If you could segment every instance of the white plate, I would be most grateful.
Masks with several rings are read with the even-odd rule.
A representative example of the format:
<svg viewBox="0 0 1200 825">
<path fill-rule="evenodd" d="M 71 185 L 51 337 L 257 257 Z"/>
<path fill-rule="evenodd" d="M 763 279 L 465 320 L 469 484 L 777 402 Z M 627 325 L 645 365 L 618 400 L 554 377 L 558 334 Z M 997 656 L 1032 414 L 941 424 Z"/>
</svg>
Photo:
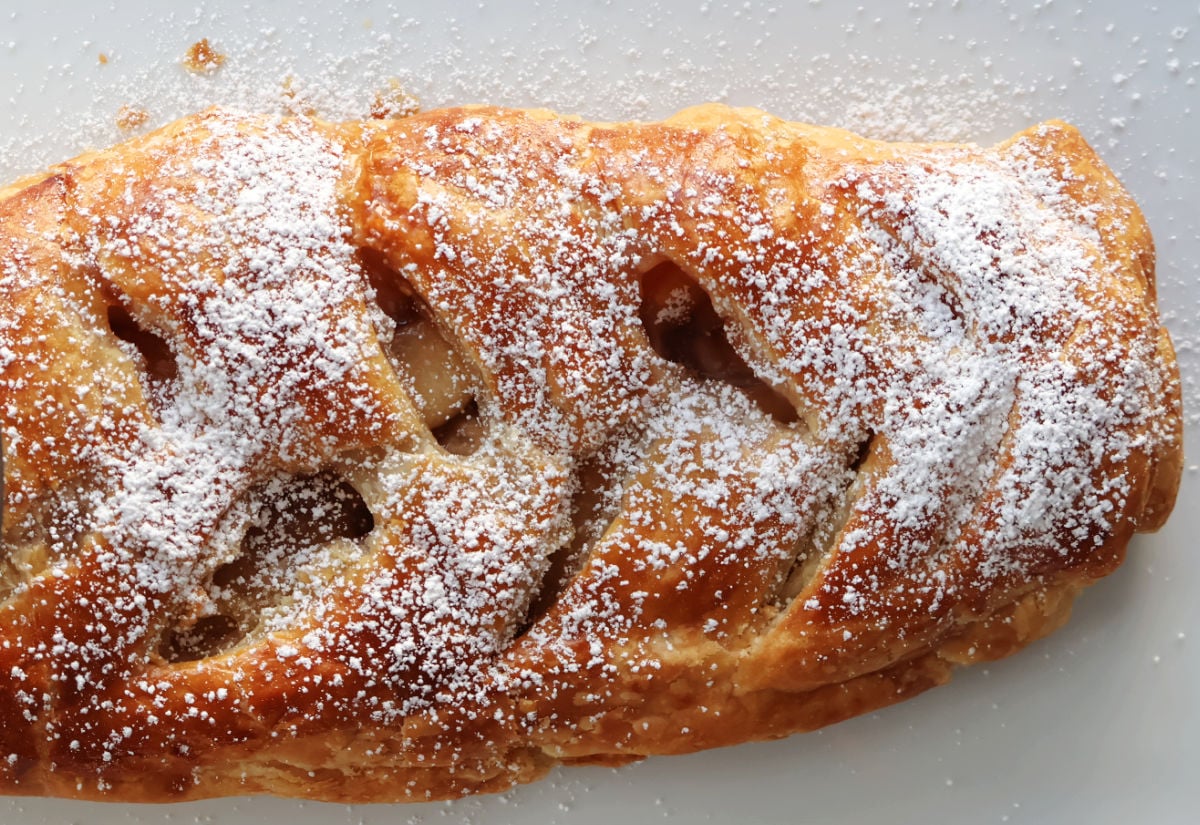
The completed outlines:
<svg viewBox="0 0 1200 825">
<path fill-rule="evenodd" d="M 144 109 L 155 124 L 212 102 L 275 109 L 287 77 L 294 92 L 328 116 L 358 115 L 393 78 L 429 106 L 466 102 L 542 105 L 604 118 L 660 116 L 685 105 L 712 99 L 766 108 L 785 117 L 845 125 L 880 136 L 996 140 L 1042 118 L 1061 117 L 1080 126 L 1141 202 L 1159 241 L 1160 302 L 1180 350 L 1189 420 L 1188 454 L 1199 455 L 1200 240 L 1197 227 L 1200 16 L 1194 4 L 1167 2 L 1148 12 L 1131 3 L 1095 2 L 1078 11 L 1065 3 L 821 2 L 593 3 L 578 11 L 570 3 L 502 4 L 498 2 L 292 3 L 193 2 L 185 12 L 168 14 L 147 3 L 70 2 L 39 12 L 7 0 L 0 14 L 0 97 L 8 99 L 0 128 L 0 180 L 121 136 L 114 123 L 121 104 Z M 54 800 L 0 800 L 0 822 L 230 823 L 564 822 L 648 821 L 893 823 L 898 822 L 1194 822 L 1200 752 L 1200 600 L 1200 558 L 1192 550 L 1200 525 L 1200 473 L 1188 467 L 1176 514 L 1163 533 L 1135 541 L 1126 567 L 1085 594 L 1067 628 L 1007 662 L 961 672 L 955 683 L 901 706 L 808 736 L 686 757 L 655 759 L 624 770 L 576 769 L 500 797 L 426 806 L 336 806 L 268 799 L 211 801 L 180 806 L 102 806 Z M 229 58 L 211 77 L 188 74 L 178 64 L 188 46 L 204 36 Z"/>
</svg>

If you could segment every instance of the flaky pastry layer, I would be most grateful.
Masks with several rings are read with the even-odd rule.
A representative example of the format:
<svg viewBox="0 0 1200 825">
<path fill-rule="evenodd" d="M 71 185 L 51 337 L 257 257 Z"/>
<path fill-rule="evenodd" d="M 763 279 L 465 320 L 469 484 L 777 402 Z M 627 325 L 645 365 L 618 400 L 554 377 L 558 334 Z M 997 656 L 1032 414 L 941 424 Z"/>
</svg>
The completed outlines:
<svg viewBox="0 0 1200 825">
<path fill-rule="evenodd" d="M 1179 388 L 1172 348 L 1155 308 L 1152 238 L 1135 203 L 1071 126 L 1046 122 L 996 146 L 876 143 L 845 132 L 709 105 L 651 124 L 593 124 L 543 111 L 453 108 L 391 121 L 337 124 L 209 111 L 0 191 L 0 410 L 5 462 L 0 624 L 0 791 L 143 802 L 259 793 L 348 801 L 431 799 L 508 788 L 563 762 L 611 764 L 811 730 L 901 700 L 948 680 L 953 666 L 1007 655 L 1062 624 L 1078 591 L 1119 566 L 1132 533 L 1161 526 L 1172 505 L 1181 470 Z"/>
</svg>

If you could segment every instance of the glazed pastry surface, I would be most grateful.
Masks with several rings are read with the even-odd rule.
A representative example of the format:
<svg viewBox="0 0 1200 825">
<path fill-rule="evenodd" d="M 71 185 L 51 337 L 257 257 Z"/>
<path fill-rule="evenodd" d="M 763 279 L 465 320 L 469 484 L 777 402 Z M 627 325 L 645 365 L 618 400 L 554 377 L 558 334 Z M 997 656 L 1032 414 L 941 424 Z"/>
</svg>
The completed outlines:
<svg viewBox="0 0 1200 825">
<path fill-rule="evenodd" d="M 1072 127 L 1052 121 L 995 146 L 878 143 L 838 131 L 709 104 L 654 124 L 594 124 L 544 111 L 450 108 L 397 120 L 338 124 L 210 111 L 0 190 L 0 418 L 4 455 L 3 555 L 0 570 L 0 791 L 143 802 L 258 793 L 355 802 L 456 797 L 534 780 L 559 762 L 612 764 L 810 730 L 902 700 L 948 680 L 955 665 L 1003 657 L 1062 625 L 1079 590 L 1119 566 L 1132 533 L 1159 528 L 1172 507 L 1182 462 L 1179 384 L 1171 344 L 1155 307 L 1153 241 L 1137 205 Z"/>
</svg>

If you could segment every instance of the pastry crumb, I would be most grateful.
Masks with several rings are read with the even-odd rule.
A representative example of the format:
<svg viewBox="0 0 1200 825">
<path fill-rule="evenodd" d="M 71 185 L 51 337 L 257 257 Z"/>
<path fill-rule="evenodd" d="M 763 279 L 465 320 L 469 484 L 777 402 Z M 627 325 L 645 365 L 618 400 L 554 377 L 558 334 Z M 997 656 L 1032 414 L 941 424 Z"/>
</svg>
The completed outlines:
<svg viewBox="0 0 1200 825">
<path fill-rule="evenodd" d="M 133 131 L 147 124 L 149 120 L 149 114 L 145 109 L 127 104 L 123 104 L 118 110 L 116 117 L 116 126 L 123 131 Z"/>
<path fill-rule="evenodd" d="M 226 62 L 226 55 L 214 49 L 207 38 L 202 38 L 189 48 L 182 63 L 187 70 L 196 74 L 210 74 L 218 70 Z"/>
<path fill-rule="evenodd" d="M 395 119 L 414 115 L 420 111 L 420 104 L 417 98 L 405 90 L 398 80 L 392 78 L 387 89 L 379 91 L 375 96 L 369 111 L 369 116 L 374 119 Z"/>
</svg>

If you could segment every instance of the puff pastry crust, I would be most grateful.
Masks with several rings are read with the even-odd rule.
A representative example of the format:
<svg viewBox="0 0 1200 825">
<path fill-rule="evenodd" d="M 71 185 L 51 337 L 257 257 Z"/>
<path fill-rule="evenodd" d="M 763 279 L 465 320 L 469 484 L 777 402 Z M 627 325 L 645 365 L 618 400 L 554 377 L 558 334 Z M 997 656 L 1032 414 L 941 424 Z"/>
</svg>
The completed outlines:
<svg viewBox="0 0 1200 825">
<path fill-rule="evenodd" d="M 0 791 L 139 802 L 260 793 L 348 801 L 431 799 L 496 790 L 538 778 L 556 763 L 614 763 L 808 731 L 912 696 L 948 680 L 955 665 L 1005 656 L 1061 625 L 1078 591 L 1119 566 L 1133 532 L 1158 528 L 1171 509 L 1182 463 L 1179 386 L 1171 344 L 1155 310 L 1153 241 L 1137 205 L 1072 127 L 1050 121 L 995 146 L 882 143 L 749 111 L 703 105 L 656 124 L 595 124 L 546 112 L 461 107 L 390 121 L 338 124 L 210 111 L 0 190 L 0 420 L 4 441 L 3 563 L 0 578 Z"/>
</svg>

